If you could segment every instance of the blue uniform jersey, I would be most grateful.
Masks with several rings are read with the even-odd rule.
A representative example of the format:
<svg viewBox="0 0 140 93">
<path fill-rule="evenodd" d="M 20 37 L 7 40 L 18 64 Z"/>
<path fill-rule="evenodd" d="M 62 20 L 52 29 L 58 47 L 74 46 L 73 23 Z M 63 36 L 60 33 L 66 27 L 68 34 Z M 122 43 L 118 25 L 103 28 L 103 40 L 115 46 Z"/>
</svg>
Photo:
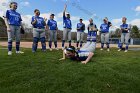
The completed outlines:
<svg viewBox="0 0 140 93">
<path fill-rule="evenodd" d="M 119 28 L 124 29 L 130 29 L 129 25 L 127 24 L 123 24 L 119 26 L 121 27 Z M 128 30 L 129 31 L 124 30 L 122 30 L 122 33 L 128 33 L 130 31 Z"/>
<path fill-rule="evenodd" d="M 97 27 L 96 24 L 92 23 L 88 25 L 88 32 L 93 31 L 97 31 Z"/>
<path fill-rule="evenodd" d="M 44 25 L 45 27 L 45 22 L 43 18 L 38 16 L 33 16 L 32 19 L 31 23 L 36 20 L 34 19 L 37 19 L 36 25 L 35 23 L 34 25 L 32 24 L 34 28 L 38 28 L 41 29 L 45 28 Z"/>
<path fill-rule="evenodd" d="M 77 31 L 80 32 L 84 32 L 85 28 L 85 24 L 83 23 L 78 23 L 77 26 Z"/>
<path fill-rule="evenodd" d="M 109 22 L 107 23 L 105 23 L 101 24 L 100 29 L 101 29 L 101 33 L 105 33 L 109 32 L 110 24 L 112 23 Z"/>
<path fill-rule="evenodd" d="M 70 18 L 68 18 L 65 16 L 63 16 L 63 20 L 64 28 L 72 29 L 72 24 Z"/>
<path fill-rule="evenodd" d="M 21 26 L 21 23 L 22 19 L 20 14 L 14 10 L 10 10 L 12 9 L 6 11 L 6 15 L 5 16 L 8 20 L 9 25 Z"/>
<path fill-rule="evenodd" d="M 57 30 L 57 22 L 55 20 L 52 19 L 48 20 L 47 26 L 48 25 L 50 30 Z"/>
<path fill-rule="evenodd" d="M 76 56 L 71 58 L 73 60 L 81 61 L 85 61 L 88 57 L 90 52 L 88 51 L 79 50 L 76 52 Z"/>
</svg>

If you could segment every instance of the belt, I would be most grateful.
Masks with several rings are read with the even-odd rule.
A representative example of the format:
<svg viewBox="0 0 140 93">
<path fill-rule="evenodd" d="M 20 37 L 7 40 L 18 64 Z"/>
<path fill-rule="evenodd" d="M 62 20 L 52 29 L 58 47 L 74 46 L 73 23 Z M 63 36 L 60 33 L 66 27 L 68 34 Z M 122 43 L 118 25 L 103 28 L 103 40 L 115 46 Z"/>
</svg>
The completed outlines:
<svg viewBox="0 0 140 93">
<path fill-rule="evenodd" d="M 71 28 L 63 27 L 67 29 L 73 29 Z"/>
<path fill-rule="evenodd" d="M 39 29 L 43 29 L 45 28 L 35 27 L 34 28 Z"/>
</svg>

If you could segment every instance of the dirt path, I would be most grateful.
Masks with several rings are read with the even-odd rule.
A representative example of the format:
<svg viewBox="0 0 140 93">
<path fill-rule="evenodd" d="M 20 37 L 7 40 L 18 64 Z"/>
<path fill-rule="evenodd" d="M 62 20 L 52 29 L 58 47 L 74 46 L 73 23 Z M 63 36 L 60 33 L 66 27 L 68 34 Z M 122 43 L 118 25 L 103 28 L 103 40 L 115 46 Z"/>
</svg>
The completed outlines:
<svg viewBox="0 0 140 93">
<path fill-rule="evenodd" d="M 26 48 L 31 48 L 32 46 L 32 42 L 21 42 L 21 47 Z M 7 46 L 7 42 L 0 42 L 0 45 L 3 46 Z M 130 47 L 133 47 L 140 48 L 140 45 L 130 45 Z M 110 47 L 117 47 L 117 44 L 111 44 Z M 61 48 L 61 42 L 58 42 L 58 48 Z M 101 47 L 100 46 L 100 43 L 97 43 L 97 48 Z M 41 44 L 39 42 L 39 48 L 41 48 Z M 71 44 L 74 46 L 76 46 L 76 44 L 74 43 Z M 15 46 L 15 43 L 13 43 L 13 46 Z M 46 43 L 47 45 L 47 49 L 48 47 L 48 43 Z M 68 43 L 66 43 L 66 46 L 68 46 Z M 54 45 L 53 46 L 54 48 Z"/>
</svg>

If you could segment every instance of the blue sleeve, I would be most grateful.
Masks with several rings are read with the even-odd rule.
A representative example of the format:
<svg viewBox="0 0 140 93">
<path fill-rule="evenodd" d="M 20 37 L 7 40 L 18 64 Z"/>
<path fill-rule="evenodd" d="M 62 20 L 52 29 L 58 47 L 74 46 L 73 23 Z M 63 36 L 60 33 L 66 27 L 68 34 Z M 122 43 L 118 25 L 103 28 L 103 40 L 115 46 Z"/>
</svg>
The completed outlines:
<svg viewBox="0 0 140 93">
<path fill-rule="evenodd" d="M 70 20 L 71 30 L 72 28 L 72 22 Z"/>
<path fill-rule="evenodd" d="M 9 11 L 7 9 L 5 17 L 9 19 Z"/>
<path fill-rule="evenodd" d="M 78 25 L 77 23 L 77 27 L 78 29 Z"/>
</svg>

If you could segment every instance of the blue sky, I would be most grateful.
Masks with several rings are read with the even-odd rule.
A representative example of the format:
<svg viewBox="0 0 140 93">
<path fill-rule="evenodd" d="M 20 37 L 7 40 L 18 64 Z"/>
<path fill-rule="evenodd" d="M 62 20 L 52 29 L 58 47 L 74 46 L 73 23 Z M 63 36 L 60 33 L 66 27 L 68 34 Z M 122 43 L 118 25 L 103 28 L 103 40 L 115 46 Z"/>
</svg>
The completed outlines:
<svg viewBox="0 0 140 93">
<path fill-rule="evenodd" d="M 19 7 L 18 11 L 22 14 L 24 18 L 22 19 L 26 19 L 29 18 L 30 21 L 30 18 L 33 14 L 34 9 L 36 9 L 36 8 L 40 10 L 42 14 L 41 16 L 49 18 L 49 14 L 51 13 L 55 13 L 56 15 L 56 20 L 58 21 L 59 27 L 61 30 L 62 28 L 62 13 L 64 6 L 65 3 L 67 3 L 68 7 L 67 11 L 71 14 L 72 18 L 73 26 L 74 31 L 79 18 L 83 18 L 86 25 L 87 23 L 88 25 L 88 19 L 92 17 L 93 18 L 95 23 L 99 26 L 102 22 L 102 18 L 107 17 L 108 17 L 111 22 L 112 22 L 114 26 L 118 27 L 121 23 L 121 19 L 124 15 L 125 16 L 128 18 L 128 23 L 130 23 L 133 25 L 138 25 L 140 28 L 140 0 L 2 0 L 0 1 L 1 3 L 5 2 L 7 3 L 10 1 L 16 1 L 19 3 Z M 1 11 L 3 10 L 4 12 L 4 9 L 1 9 Z M 26 22 L 26 23 L 30 23 L 28 22 Z M 6 4 L 1 4 L 4 5 Z M 2 6 L 1 8 L 3 8 Z"/>
</svg>

